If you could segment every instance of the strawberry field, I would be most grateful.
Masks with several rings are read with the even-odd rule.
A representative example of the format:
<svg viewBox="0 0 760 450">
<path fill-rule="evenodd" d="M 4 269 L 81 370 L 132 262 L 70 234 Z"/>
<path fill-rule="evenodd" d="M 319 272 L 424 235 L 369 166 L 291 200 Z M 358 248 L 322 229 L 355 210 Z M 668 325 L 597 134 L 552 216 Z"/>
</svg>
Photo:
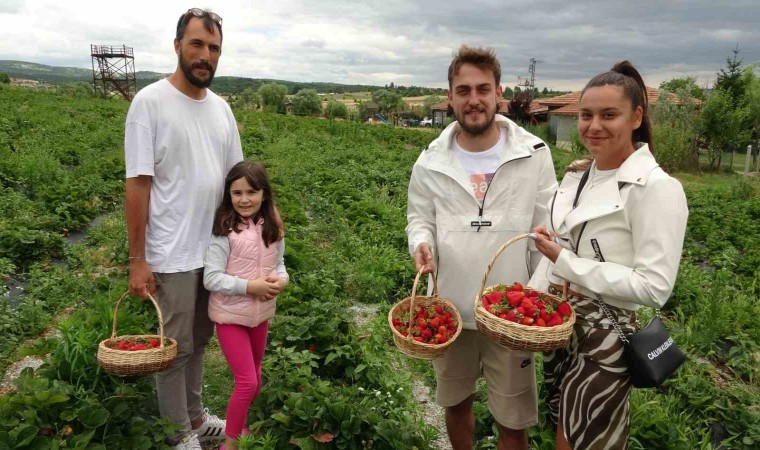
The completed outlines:
<svg viewBox="0 0 760 450">
<path fill-rule="evenodd" d="M 263 368 L 264 387 L 248 415 L 253 434 L 240 440 L 242 449 L 436 449 L 445 430 L 427 420 L 424 404 L 413 392 L 416 383 L 435 387 L 430 364 L 406 358 L 394 349 L 386 316 L 392 304 L 409 295 L 414 275 L 404 233 L 407 183 L 413 162 L 434 133 L 252 112 L 237 112 L 245 156 L 266 163 L 286 226 L 287 243 L 286 262 L 292 282 L 279 298 Z M 98 342 L 110 336 L 114 304 L 126 288 L 126 237 L 121 201 L 123 190 L 123 126 L 127 103 L 0 88 L 0 376 L 16 361 L 28 355 L 45 355 L 45 364 L 37 370 L 27 369 L 15 380 L 14 390 L 0 394 L 0 448 L 158 449 L 173 426 L 156 418 L 155 389 L 149 378 L 126 380 L 103 373 L 94 361 Z M 690 359 L 662 390 L 636 390 L 633 395 L 631 449 L 753 449 L 760 444 L 760 182 L 726 174 L 675 174 L 684 183 L 690 207 L 689 225 L 677 286 L 664 314 L 675 339 Z M 204 397 L 211 410 L 222 415 L 232 386 L 231 375 L 215 343 L 207 354 Z M 152 305 L 125 300 L 118 318 L 120 334 L 145 334 L 157 325 Z M 485 406 L 483 385 L 478 389 L 476 436 L 478 449 L 495 449 L 494 426 Z M 542 416 L 539 425 L 529 431 L 532 449 L 554 448 L 553 433 Z M 572 156 L 554 151 L 558 175 Z M 78 243 L 65 238 L 70 231 L 87 229 L 86 238 Z M 356 306 L 374 311 L 367 321 L 356 321 Z M 50 326 L 60 333 L 37 339 Z M 7 292 L 20 281 L 26 289 Z"/>
</svg>

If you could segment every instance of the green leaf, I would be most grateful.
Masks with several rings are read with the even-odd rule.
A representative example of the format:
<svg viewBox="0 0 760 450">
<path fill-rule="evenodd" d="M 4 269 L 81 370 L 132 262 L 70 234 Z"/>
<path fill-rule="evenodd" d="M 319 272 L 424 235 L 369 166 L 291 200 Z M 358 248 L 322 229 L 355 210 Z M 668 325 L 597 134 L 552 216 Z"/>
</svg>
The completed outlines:
<svg viewBox="0 0 760 450">
<path fill-rule="evenodd" d="M 68 447 L 76 449 L 85 449 L 94 435 L 96 430 L 93 429 L 86 433 L 82 434 L 77 434 L 72 437 L 68 442 Z"/>
<path fill-rule="evenodd" d="M 16 446 L 17 448 L 21 448 L 29 444 L 36 436 L 38 432 L 38 428 L 31 426 L 27 424 L 22 424 L 11 431 L 11 436 L 15 438 Z"/>
<path fill-rule="evenodd" d="M 96 428 L 104 424 L 108 420 L 110 413 L 105 409 L 101 407 L 86 406 L 79 409 L 77 416 L 83 425 L 88 428 Z"/>
<path fill-rule="evenodd" d="M 272 413 L 271 417 L 278 422 L 282 423 L 285 425 L 289 425 L 291 422 L 291 417 L 281 412 L 277 412 L 273 414 Z"/>
<path fill-rule="evenodd" d="M 72 421 L 76 419 L 77 417 L 77 411 L 73 409 L 66 409 L 60 413 L 59 418 L 65 421 Z"/>
<path fill-rule="evenodd" d="M 8 428 L 12 428 L 18 425 L 20 421 L 16 418 L 12 417 L 2 417 L 4 418 L 0 418 L 0 426 L 2 426 Z"/>
</svg>

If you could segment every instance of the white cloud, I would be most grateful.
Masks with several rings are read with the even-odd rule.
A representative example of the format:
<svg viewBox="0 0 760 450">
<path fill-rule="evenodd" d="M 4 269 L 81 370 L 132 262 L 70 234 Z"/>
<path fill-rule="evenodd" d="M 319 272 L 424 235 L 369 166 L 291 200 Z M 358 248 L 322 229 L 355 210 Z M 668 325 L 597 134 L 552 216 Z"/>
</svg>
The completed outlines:
<svg viewBox="0 0 760 450">
<path fill-rule="evenodd" d="M 526 77 L 530 57 L 545 60 L 537 69 L 537 86 L 561 89 L 580 88 L 587 79 L 622 59 L 630 59 L 640 67 L 649 85 L 674 76 L 693 75 L 706 80 L 720 68 L 733 47 L 739 43 L 745 61 L 760 61 L 760 35 L 753 21 L 760 16 L 760 3 L 737 0 L 718 3 L 708 0 L 667 3 L 644 0 L 635 3 L 623 0 L 591 1 L 538 0 L 522 1 L 474 0 L 452 4 L 435 0 L 388 0 L 381 2 L 283 0 L 276 2 L 252 2 L 245 0 L 214 1 L 212 9 L 223 17 L 224 38 L 223 53 L 217 74 L 305 81 L 446 86 L 446 70 L 453 51 L 462 43 L 495 47 L 502 63 L 504 86 L 514 86 L 518 76 Z M 136 69 L 171 72 L 177 64 L 172 45 L 177 18 L 188 6 L 187 2 L 134 0 L 126 5 L 87 0 L 0 0 L 0 59 L 16 59 L 55 65 L 90 67 L 89 44 L 127 45 L 134 47 Z"/>
</svg>

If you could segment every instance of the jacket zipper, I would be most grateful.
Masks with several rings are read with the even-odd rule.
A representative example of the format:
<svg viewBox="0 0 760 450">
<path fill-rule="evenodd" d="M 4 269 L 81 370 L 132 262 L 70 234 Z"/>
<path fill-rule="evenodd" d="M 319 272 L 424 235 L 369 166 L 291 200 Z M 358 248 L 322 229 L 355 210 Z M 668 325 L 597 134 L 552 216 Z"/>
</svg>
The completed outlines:
<svg viewBox="0 0 760 450">
<path fill-rule="evenodd" d="M 498 167 L 494 172 L 493 176 L 489 182 L 485 191 L 482 202 L 479 204 L 478 209 L 479 207 L 478 220 L 479 224 L 482 223 L 482 219 L 484 210 L 486 197 L 494 178 L 496 177 L 498 171 L 504 166 L 514 161 L 530 158 L 533 156 L 531 155 L 513 159 L 505 162 Z M 479 232 L 482 225 L 479 225 L 477 231 L 475 232 Z"/>
</svg>

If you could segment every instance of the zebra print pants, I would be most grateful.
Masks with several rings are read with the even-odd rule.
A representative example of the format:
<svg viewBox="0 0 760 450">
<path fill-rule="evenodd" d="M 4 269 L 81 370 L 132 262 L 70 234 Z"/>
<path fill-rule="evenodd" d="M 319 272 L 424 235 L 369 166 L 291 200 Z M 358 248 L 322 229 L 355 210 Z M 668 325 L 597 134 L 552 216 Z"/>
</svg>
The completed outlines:
<svg viewBox="0 0 760 450">
<path fill-rule="evenodd" d="M 602 309 L 590 298 L 580 295 L 569 295 L 569 301 L 576 312 L 576 321 L 571 339 L 566 347 L 544 354 L 544 381 L 547 405 L 552 422 L 556 425 L 560 421 L 566 438 L 571 447 L 578 450 L 627 449 L 630 426 L 630 411 L 629 398 L 632 387 L 629 381 L 627 365 L 623 355 L 623 344 Z M 637 330 L 636 313 L 607 305 L 626 335 Z M 548 291 L 556 295 L 561 295 L 553 285 Z"/>
</svg>

